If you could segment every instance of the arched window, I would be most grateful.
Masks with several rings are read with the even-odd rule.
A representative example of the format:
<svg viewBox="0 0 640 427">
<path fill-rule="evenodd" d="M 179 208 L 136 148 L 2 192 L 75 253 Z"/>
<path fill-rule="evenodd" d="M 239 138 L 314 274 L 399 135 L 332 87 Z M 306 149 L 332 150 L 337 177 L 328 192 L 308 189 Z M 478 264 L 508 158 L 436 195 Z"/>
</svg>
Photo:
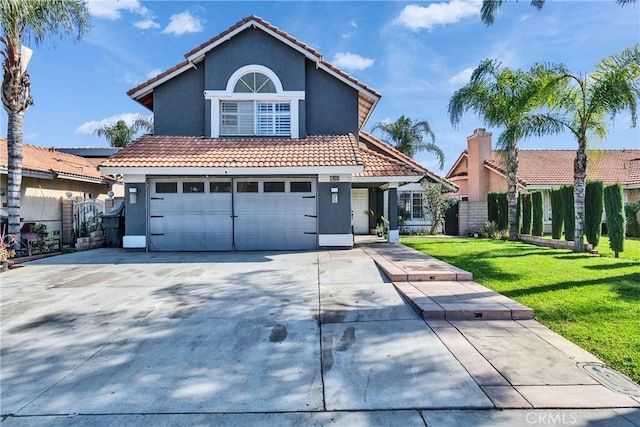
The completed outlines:
<svg viewBox="0 0 640 427">
<path fill-rule="evenodd" d="M 269 77 L 264 74 L 257 72 L 251 72 L 242 76 L 235 85 L 233 93 L 276 93 L 276 87 Z"/>
<path fill-rule="evenodd" d="M 211 136 L 215 138 L 221 136 L 289 136 L 295 138 L 299 136 L 298 123 L 298 102 L 304 99 L 304 92 L 298 91 L 284 91 L 278 76 L 270 69 L 261 65 L 247 65 L 237 70 L 229 77 L 225 91 L 205 91 L 205 98 L 211 100 Z"/>
</svg>

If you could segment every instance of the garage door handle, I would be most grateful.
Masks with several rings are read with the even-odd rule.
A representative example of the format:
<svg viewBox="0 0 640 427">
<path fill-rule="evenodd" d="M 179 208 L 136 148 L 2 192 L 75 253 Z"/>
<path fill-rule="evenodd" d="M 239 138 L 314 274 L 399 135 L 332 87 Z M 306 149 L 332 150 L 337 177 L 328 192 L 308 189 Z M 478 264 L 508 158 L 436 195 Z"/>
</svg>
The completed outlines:
<svg viewBox="0 0 640 427">
<path fill-rule="evenodd" d="M 317 215 L 310 215 L 306 214 L 303 216 L 313 218 L 317 218 Z"/>
<path fill-rule="evenodd" d="M 314 195 L 312 196 L 302 196 L 303 199 L 313 199 L 317 197 Z"/>
<path fill-rule="evenodd" d="M 318 233 L 316 232 L 303 232 L 303 234 L 310 235 L 314 235 Z"/>
<path fill-rule="evenodd" d="M 151 236 L 164 236 L 164 233 L 151 233 Z"/>
<path fill-rule="evenodd" d="M 164 218 L 164 215 L 150 215 L 151 218 Z"/>
<path fill-rule="evenodd" d="M 164 198 L 162 197 L 152 197 L 149 199 L 154 200 L 164 200 Z"/>
</svg>

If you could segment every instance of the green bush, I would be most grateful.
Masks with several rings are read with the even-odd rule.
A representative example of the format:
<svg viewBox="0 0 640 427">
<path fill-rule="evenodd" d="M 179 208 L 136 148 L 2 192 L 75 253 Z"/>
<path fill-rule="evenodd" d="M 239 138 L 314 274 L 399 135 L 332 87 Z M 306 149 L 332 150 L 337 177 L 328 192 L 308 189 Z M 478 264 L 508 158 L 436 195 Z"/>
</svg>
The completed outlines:
<svg viewBox="0 0 640 427">
<path fill-rule="evenodd" d="M 522 212 L 522 225 L 521 234 L 532 234 L 532 214 L 533 216 L 532 207 L 531 193 L 526 193 L 522 195 L 522 207 L 521 205 Z"/>
<path fill-rule="evenodd" d="M 638 221 L 638 212 L 640 212 L 640 202 L 635 203 L 629 203 L 625 205 L 625 212 L 627 223 L 626 235 L 629 237 L 640 237 L 640 225 Z"/>
<path fill-rule="evenodd" d="M 509 208 L 508 204 L 507 193 L 498 193 L 498 199 L 499 213 L 497 227 L 502 231 L 509 230 Z"/>
<path fill-rule="evenodd" d="M 497 197 L 498 193 L 494 192 L 489 192 L 487 196 L 487 205 L 488 221 L 491 222 L 498 223 L 499 211 L 498 201 Z"/>
<path fill-rule="evenodd" d="M 509 225 L 507 193 L 503 192 L 489 192 L 487 198 L 488 221 L 495 223 L 499 231 L 508 230 Z"/>
<path fill-rule="evenodd" d="M 561 188 L 562 194 L 562 200 L 564 216 L 565 241 L 573 241 L 575 238 L 575 215 L 574 196 L 573 192 L 575 187 L 571 186 L 564 186 Z"/>
<path fill-rule="evenodd" d="M 603 185 L 602 181 L 588 181 L 586 185 L 585 200 L 585 234 L 588 242 L 595 248 L 598 244 L 601 236 L 603 212 L 604 208 L 603 193 Z"/>
<path fill-rule="evenodd" d="M 562 235 L 562 231 L 564 223 L 564 218 L 562 193 L 562 189 L 551 190 L 550 198 L 551 196 L 552 218 L 552 239 L 560 239 Z"/>
<path fill-rule="evenodd" d="M 620 257 L 618 253 L 624 251 L 625 229 L 625 212 L 623 206 L 623 192 L 622 187 L 619 183 L 608 186 L 604 188 L 604 197 L 607 222 L 607 227 L 610 243 L 610 247 L 614 252 L 616 258 Z"/>
<path fill-rule="evenodd" d="M 532 234 L 535 236 L 542 236 L 544 231 L 544 217 L 543 196 L 541 191 L 537 191 L 532 193 L 532 197 L 531 201 L 532 203 Z"/>
</svg>

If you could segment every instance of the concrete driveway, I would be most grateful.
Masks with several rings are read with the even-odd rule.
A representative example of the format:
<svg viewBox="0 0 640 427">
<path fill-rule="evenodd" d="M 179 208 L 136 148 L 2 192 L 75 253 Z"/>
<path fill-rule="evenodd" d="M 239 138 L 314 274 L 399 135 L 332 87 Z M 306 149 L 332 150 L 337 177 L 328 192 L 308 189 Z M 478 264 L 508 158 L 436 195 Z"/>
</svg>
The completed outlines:
<svg viewBox="0 0 640 427">
<path fill-rule="evenodd" d="M 526 416 L 486 412 L 495 406 L 438 337 L 399 296 L 391 283 L 386 282 L 369 256 L 359 249 L 348 251 L 285 253 L 130 253 L 115 249 L 102 249 L 39 260 L 0 275 L 1 328 L 0 411 L 7 425 L 292 425 L 309 424 L 425 426 L 431 416 L 435 424 L 461 423 L 461 414 L 440 409 L 482 410 L 462 412 L 471 420 L 510 425 Z M 421 409 L 435 410 L 426 415 Z"/>
</svg>

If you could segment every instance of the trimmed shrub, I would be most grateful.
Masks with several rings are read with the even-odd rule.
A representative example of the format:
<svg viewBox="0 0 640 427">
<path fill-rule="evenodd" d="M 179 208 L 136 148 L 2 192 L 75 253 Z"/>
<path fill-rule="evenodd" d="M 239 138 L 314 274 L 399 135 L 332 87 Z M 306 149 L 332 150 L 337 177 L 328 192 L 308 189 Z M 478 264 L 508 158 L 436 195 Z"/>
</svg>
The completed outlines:
<svg viewBox="0 0 640 427">
<path fill-rule="evenodd" d="M 562 231 L 564 223 L 564 218 L 562 193 L 562 189 L 551 190 L 551 194 L 552 220 L 552 239 L 560 239 L 562 235 Z"/>
<path fill-rule="evenodd" d="M 542 236 L 544 229 L 543 200 L 543 196 L 541 191 L 537 191 L 532 193 L 531 199 L 532 207 L 532 234 L 535 236 Z"/>
<path fill-rule="evenodd" d="M 532 234 L 532 202 L 530 193 L 526 193 L 522 195 L 522 207 L 521 205 L 522 213 L 522 225 L 521 234 Z"/>
<path fill-rule="evenodd" d="M 496 224 L 498 223 L 499 212 L 498 199 L 498 193 L 494 192 L 489 192 L 487 195 L 487 204 L 488 222 L 492 222 Z"/>
<path fill-rule="evenodd" d="M 629 203 L 625 205 L 625 213 L 627 221 L 627 225 L 626 232 L 627 237 L 640 237 L 640 224 L 638 221 L 638 212 L 640 212 L 640 202 L 635 203 Z"/>
<path fill-rule="evenodd" d="M 562 200 L 564 216 L 564 225 L 565 241 L 573 241 L 575 238 L 575 214 L 574 197 L 573 193 L 574 189 L 573 185 L 569 186 L 564 186 L 561 188 L 562 194 Z"/>
<path fill-rule="evenodd" d="M 585 200 L 585 233 L 587 240 L 594 248 L 598 246 L 601 234 L 604 205 L 603 194 L 603 185 L 602 181 L 588 181 L 586 185 Z"/>
<path fill-rule="evenodd" d="M 502 231 L 507 230 L 509 226 L 508 209 L 507 193 L 503 192 L 490 192 L 487 196 L 488 222 L 493 222 L 496 226 L 498 230 Z"/>
<path fill-rule="evenodd" d="M 614 252 L 617 259 L 619 256 L 619 252 L 624 251 L 625 229 L 625 212 L 623 206 L 623 192 L 622 187 L 619 183 L 608 186 L 604 188 L 604 198 L 607 221 L 607 227 L 610 243 L 610 247 Z"/>
<path fill-rule="evenodd" d="M 498 200 L 499 214 L 497 223 L 499 230 L 504 231 L 509 229 L 509 208 L 508 204 L 507 193 L 498 193 Z"/>
</svg>

